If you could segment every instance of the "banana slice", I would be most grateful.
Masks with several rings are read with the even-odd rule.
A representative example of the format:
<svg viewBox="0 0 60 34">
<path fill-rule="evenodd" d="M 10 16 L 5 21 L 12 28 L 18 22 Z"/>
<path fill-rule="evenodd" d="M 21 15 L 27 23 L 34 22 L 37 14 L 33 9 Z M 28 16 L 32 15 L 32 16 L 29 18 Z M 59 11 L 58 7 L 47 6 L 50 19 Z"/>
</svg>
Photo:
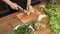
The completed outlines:
<svg viewBox="0 0 60 34">
<path fill-rule="evenodd" d="M 30 12 L 28 12 L 27 15 L 30 15 Z"/>
<path fill-rule="evenodd" d="M 42 7 L 45 8 L 45 5 L 41 5 L 38 7 Z"/>
<path fill-rule="evenodd" d="M 42 14 L 40 16 L 39 14 L 37 21 L 41 21 L 42 17 L 43 18 L 47 16 Z"/>
<path fill-rule="evenodd" d="M 28 11 L 29 10 L 24 10 L 25 15 Z"/>
</svg>

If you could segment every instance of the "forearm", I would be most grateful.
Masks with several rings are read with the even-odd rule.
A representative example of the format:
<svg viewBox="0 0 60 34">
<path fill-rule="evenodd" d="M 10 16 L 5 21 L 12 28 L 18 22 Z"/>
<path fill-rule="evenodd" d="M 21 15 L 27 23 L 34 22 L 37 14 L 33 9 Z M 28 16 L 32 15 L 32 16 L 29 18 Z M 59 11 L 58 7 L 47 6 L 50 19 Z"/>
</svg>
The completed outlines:
<svg viewBox="0 0 60 34">
<path fill-rule="evenodd" d="M 27 0 L 27 5 L 31 5 L 31 0 Z"/>
<path fill-rule="evenodd" d="M 3 1 L 7 4 L 10 5 L 12 2 L 9 0 L 1 0 Z"/>
</svg>

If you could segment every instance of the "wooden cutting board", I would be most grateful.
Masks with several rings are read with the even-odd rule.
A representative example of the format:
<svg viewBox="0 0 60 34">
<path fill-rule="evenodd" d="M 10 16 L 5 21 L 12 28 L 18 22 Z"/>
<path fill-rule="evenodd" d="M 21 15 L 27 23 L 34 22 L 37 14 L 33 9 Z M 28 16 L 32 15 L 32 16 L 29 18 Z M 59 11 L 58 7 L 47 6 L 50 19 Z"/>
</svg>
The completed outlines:
<svg viewBox="0 0 60 34">
<path fill-rule="evenodd" d="M 35 19 L 33 20 L 37 20 L 37 18 L 40 12 L 41 15 L 42 14 L 46 14 L 42 11 L 41 11 L 39 7 L 37 6 L 39 5 L 33 7 L 36 8 L 39 12 L 36 12 L 29 15 L 27 15 L 23 13 L 19 13 L 17 16 L 21 22 L 26 23 L 30 23 L 31 21 L 31 20 Z M 52 34 L 52 33 L 49 27 L 48 21 L 44 18 L 43 17 L 42 22 L 46 24 L 46 28 L 42 30 L 36 31 L 35 30 L 35 34 Z"/>
<path fill-rule="evenodd" d="M 40 10 L 39 6 L 37 5 L 32 7 L 34 8 L 36 12 L 33 13 L 29 15 L 27 15 L 23 13 L 19 13 L 17 16 L 21 22 L 25 23 L 29 23 L 33 20 L 37 20 L 38 15 L 40 14 L 44 14 L 44 12 Z"/>
<path fill-rule="evenodd" d="M 22 21 L 20 22 L 31 24 L 29 23 L 33 20 L 37 20 L 37 18 L 39 14 L 35 12 L 29 15 L 27 15 L 23 13 L 18 14 L 17 17 Z M 52 32 L 50 30 L 48 25 L 47 24 L 46 22 L 45 25 L 46 23 L 46 28 L 42 30 L 36 31 L 35 30 L 35 34 L 52 34 Z M 45 23 L 46 21 L 45 19 L 45 21 L 43 20 Z"/>
<path fill-rule="evenodd" d="M 19 13 L 17 16 L 22 23 L 28 23 L 28 24 L 33 20 L 35 20 L 36 21 L 39 14 L 39 12 L 34 12 L 29 15 L 25 14 L 22 12 L 23 13 Z"/>
</svg>

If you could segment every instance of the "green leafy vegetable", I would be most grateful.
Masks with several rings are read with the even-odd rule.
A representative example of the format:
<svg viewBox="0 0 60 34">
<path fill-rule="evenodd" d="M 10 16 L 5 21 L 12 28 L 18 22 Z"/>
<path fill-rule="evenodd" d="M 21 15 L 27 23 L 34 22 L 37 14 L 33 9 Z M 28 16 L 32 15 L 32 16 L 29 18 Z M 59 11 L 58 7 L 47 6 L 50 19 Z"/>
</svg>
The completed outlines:
<svg viewBox="0 0 60 34">
<path fill-rule="evenodd" d="M 40 7 L 48 16 L 46 17 L 48 18 L 51 31 L 55 33 L 53 34 L 60 34 L 60 5 L 58 5 L 48 4 L 48 6 L 46 8 Z"/>
<path fill-rule="evenodd" d="M 12 34 L 34 34 L 34 30 L 33 32 L 32 28 L 29 28 L 30 25 L 23 25 L 25 24 L 21 25 L 16 29 L 12 31 Z"/>
</svg>

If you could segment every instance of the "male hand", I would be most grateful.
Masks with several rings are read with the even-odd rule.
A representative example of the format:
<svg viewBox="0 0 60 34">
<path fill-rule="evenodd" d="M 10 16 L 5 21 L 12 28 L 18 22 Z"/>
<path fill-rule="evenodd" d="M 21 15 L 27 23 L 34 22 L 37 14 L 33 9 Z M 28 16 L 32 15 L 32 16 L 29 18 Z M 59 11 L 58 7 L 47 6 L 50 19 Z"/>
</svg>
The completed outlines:
<svg viewBox="0 0 60 34">
<path fill-rule="evenodd" d="M 23 10 L 23 8 L 18 5 L 17 4 L 12 2 L 13 3 L 9 4 L 10 7 L 15 10 L 19 10 L 17 9 Z"/>
</svg>

